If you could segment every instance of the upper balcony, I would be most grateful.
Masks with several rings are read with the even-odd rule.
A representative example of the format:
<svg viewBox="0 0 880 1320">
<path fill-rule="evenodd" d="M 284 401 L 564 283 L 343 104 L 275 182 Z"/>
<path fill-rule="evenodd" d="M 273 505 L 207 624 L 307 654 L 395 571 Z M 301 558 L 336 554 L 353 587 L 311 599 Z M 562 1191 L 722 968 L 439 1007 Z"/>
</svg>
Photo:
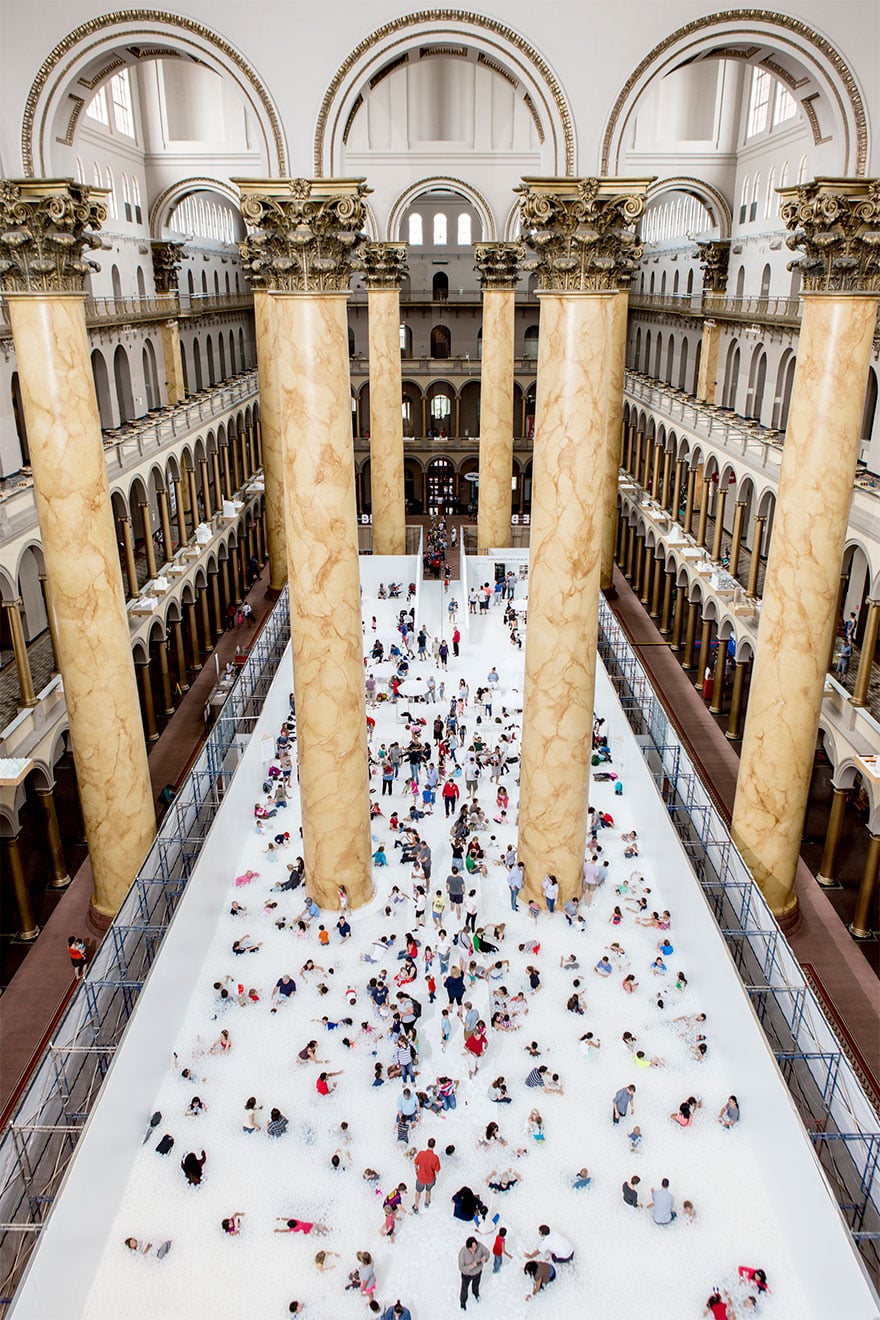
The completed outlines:
<svg viewBox="0 0 880 1320">
<path fill-rule="evenodd" d="M 250 290 L 227 294 L 158 294 L 146 296 L 87 298 L 85 306 L 87 327 L 92 328 L 129 325 L 163 321 L 176 318 L 184 319 L 238 310 L 250 310 L 254 303 Z M 12 334 L 5 300 L 0 303 L 0 337 L 8 337 Z"/>
<path fill-rule="evenodd" d="M 717 297 L 709 294 L 704 298 L 686 295 L 649 294 L 630 292 L 629 307 L 633 310 L 664 312 L 697 319 L 712 318 L 717 320 L 798 327 L 801 319 L 800 298 L 738 297 Z"/>
</svg>

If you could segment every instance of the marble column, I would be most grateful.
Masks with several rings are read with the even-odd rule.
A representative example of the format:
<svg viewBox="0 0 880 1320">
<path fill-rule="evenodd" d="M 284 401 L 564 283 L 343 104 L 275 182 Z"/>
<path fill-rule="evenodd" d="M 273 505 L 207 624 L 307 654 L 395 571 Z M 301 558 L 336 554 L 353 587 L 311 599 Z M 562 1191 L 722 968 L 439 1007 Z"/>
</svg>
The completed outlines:
<svg viewBox="0 0 880 1320">
<path fill-rule="evenodd" d="M 40 930 L 35 921 L 32 903 L 19 845 L 19 835 L 11 837 L 3 837 L 2 842 L 5 861 L 3 870 L 11 889 L 18 920 L 18 930 L 15 937 L 19 942 L 31 942 L 37 939 Z"/>
<path fill-rule="evenodd" d="M 684 651 L 681 664 L 685 672 L 691 672 L 694 668 L 694 651 L 696 636 L 696 628 L 700 605 L 699 601 L 689 601 L 687 605 Z"/>
<path fill-rule="evenodd" d="M 362 252 L 363 270 L 368 302 L 370 417 L 370 470 L 373 553 L 381 555 L 404 555 L 405 548 L 404 460 L 400 331 L 400 287 L 408 273 L 406 243 L 371 243 L 365 245 Z"/>
<path fill-rule="evenodd" d="M 163 715 L 169 719 L 175 712 L 171 683 L 171 679 L 168 656 L 168 642 L 159 641 L 156 652 L 159 665 L 162 694 L 164 704 Z"/>
<path fill-rule="evenodd" d="M 642 457 L 645 438 L 642 430 L 637 430 L 635 444 L 635 453 L 632 472 L 632 478 L 636 485 L 640 484 L 642 467 Z"/>
<path fill-rule="evenodd" d="M 732 821 L 733 837 L 776 916 L 789 923 L 796 915 L 795 875 L 808 796 L 828 656 L 836 623 L 835 603 L 858 453 L 863 403 L 880 291 L 880 276 L 874 239 L 880 224 L 880 190 L 876 179 L 820 179 L 781 192 L 783 221 L 794 231 L 788 246 L 802 247 L 803 313 L 796 370 L 778 488 L 777 501 Z"/>
<path fill-rule="evenodd" d="M 707 523 L 709 507 L 709 496 L 712 483 L 704 478 L 702 482 L 701 491 L 701 500 L 699 513 L 698 528 L 696 539 L 697 545 L 701 548 L 706 548 Z"/>
<path fill-rule="evenodd" d="M 724 532 L 724 517 L 727 491 L 719 488 L 716 495 L 714 511 L 715 522 L 711 557 L 713 561 L 717 563 L 721 562 Z"/>
<path fill-rule="evenodd" d="M 52 584 L 59 657 L 94 887 L 93 906 L 97 919 L 105 923 L 117 910 L 154 837 L 155 815 L 135 677 L 84 310 L 84 279 L 89 266 L 80 258 L 83 247 L 101 246 L 97 232 L 106 215 L 101 193 L 69 180 L 6 181 L 0 191 L 0 287 L 6 296 L 20 380 L 44 559 Z"/>
<path fill-rule="evenodd" d="M 731 704 L 727 730 L 725 732 L 725 737 L 731 741 L 740 741 L 742 734 L 742 705 L 745 677 L 749 664 L 749 660 L 737 660 L 735 664 L 733 684 L 731 694 Z"/>
<path fill-rule="evenodd" d="M 712 303 L 715 298 L 723 297 L 726 291 L 730 246 L 729 239 L 697 243 L 699 259 L 703 270 L 703 303 L 704 317 L 702 329 L 701 352 L 696 393 L 696 402 L 714 404 L 718 373 L 719 354 L 721 341 L 721 324 L 712 317 Z"/>
<path fill-rule="evenodd" d="M 175 495 L 175 512 L 178 531 L 178 548 L 186 546 L 188 542 L 188 538 L 184 505 L 183 486 L 183 481 L 181 477 L 170 479 Z"/>
<path fill-rule="evenodd" d="M 200 457 L 198 461 L 199 475 L 201 485 L 204 508 L 204 521 L 209 524 L 213 517 L 214 510 L 212 505 L 209 479 L 208 472 L 208 459 L 205 457 Z"/>
<path fill-rule="evenodd" d="M 128 596 L 134 599 L 139 593 L 131 520 L 127 517 L 119 519 L 118 523 L 122 536 Z"/>
<path fill-rule="evenodd" d="M 670 480 L 672 461 L 672 451 L 667 448 L 663 454 L 663 466 L 659 492 L 660 505 L 668 510 L 670 506 L 671 499 Z"/>
<path fill-rule="evenodd" d="M 153 541 L 151 509 L 148 501 L 138 501 L 141 512 L 141 516 L 144 550 L 147 569 L 148 580 L 152 581 L 156 577 L 157 573 L 154 545 Z"/>
<path fill-rule="evenodd" d="M 819 885 L 825 888 L 838 888 L 838 854 L 842 835 L 849 790 L 832 784 L 832 800 L 820 867 L 816 878 Z"/>
<path fill-rule="evenodd" d="M 150 243 L 155 287 L 157 295 L 168 299 L 170 309 L 176 313 L 179 309 L 177 298 L 179 268 L 183 261 L 185 245 L 180 242 L 161 240 Z M 178 319 L 176 315 L 161 323 L 160 329 L 167 402 L 171 407 L 185 401 L 186 389 L 183 371 Z"/>
<path fill-rule="evenodd" d="M 208 570 L 210 582 L 211 606 L 213 617 L 213 628 L 215 641 L 222 637 L 224 630 L 224 622 L 221 608 L 219 584 L 219 568 L 215 566 Z"/>
<path fill-rule="evenodd" d="M 853 920 L 848 929 L 856 939 L 870 939 L 874 936 L 870 926 L 870 917 L 874 893 L 880 869 L 880 835 L 869 832 L 869 844 L 858 895 Z"/>
<path fill-rule="evenodd" d="M 40 574 L 39 579 L 43 593 L 48 625 L 53 651 L 53 672 L 57 673 L 59 665 L 58 654 L 58 645 L 56 632 L 55 615 L 51 586 L 47 574 Z"/>
<path fill-rule="evenodd" d="M 213 648 L 213 642 L 208 600 L 208 587 L 206 582 L 198 585 L 197 589 L 200 611 L 202 638 L 201 648 L 204 657 L 209 656 Z"/>
<path fill-rule="evenodd" d="M 672 595 L 675 573 L 665 569 L 664 573 L 663 596 L 661 610 L 659 630 L 663 636 L 668 636 L 670 632 L 670 623 L 672 604 Z"/>
<path fill-rule="evenodd" d="M 608 444 L 619 454 L 619 426 L 611 433 L 609 422 L 615 308 L 621 282 L 628 281 L 642 250 L 630 228 L 644 211 L 646 181 L 586 179 L 528 179 L 519 193 L 523 241 L 535 251 L 540 308 L 537 427 L 535 432 L 528 629 L 526 643 L 518 852 L 525 869 L 525 895 L 540 895 L 542 877 L 549 871 L 558 877 L 561 903 L 580 891 L 586 832 L 600 583 L 605 511 L 595 494 L 596 481 L 608 477 Z"/>
<path fill-rule="evenodd" d="M 199 509 L 198 495 L 195 470 L 194 466 L 190 466 L 185 469 L 189 498 L 189 502 L 194 534 L 197 527 L 201 521 Z"/>
<path fill-rule="evenodd" d="M 646 539 L 643 554 L 640 599 L 642 604 L 646 607 L 650 605 L 654 556 L 654 547 L 648 544 Z"/>
<path fill-rule="evenodd" d="M 16 599 L 2 602 L 2 607 L 6 614 L 12 642 L 14 660 L 19 686 L 21 707 L 27 708 L 37 706 L 27 647 L 21 621 L 21 613 L 22 601 L 20 597 Z"/>
<path fill-rule="evenodd" d="M 37 789 L 36 795 L 44 817 L 47 849 L 49 853 L 52 875 L 49 888 L 56 891 L 65 889 L 70 885 L 71 880 L 64 852 L 53 789 Z"/>
<path fill-rule="evenodd" d="M 878 637 L 878 626 L 880 626 L 880 601 L 869 600 L 867 617 L 861 645 L 860 658 L 853 695 L 850 699 L 850 705 L 861 707 L 867 704 L 869 686 Z"/>
<path fill-rule="evenodd" d="M 189 690 L 189 686 L 183 634 L 183 623 L 180 619 L 171 621 L 171 626 L 175 658 L 175 665 L 177 673 L 177 684 L 182 694 Z"/>
<path fill-rule="evenodd" d="M 728 571 L 732 577 L 736 577 L 738 568 L 742 541 L 743 526 L 746 503 L 742 501 L 737 501 L 735 506 L 730 555 Z"/>
<path fill-rule="evenodd" d="M 223 500 L 223 485 L 220 466 L 220 456 L 216 446 L 211 452 L 211 462 L 217 511 L 222 514 Z"/>
<path fill-rule="evenodd" d="M 157 742 L 159 735 L 156 725 L 149 656 L 135 660 L 135 667 L 138 677 L 141 694 L 142 716 L 145 736 L 148 743 Z"/>
<path fill-rule="evenodd" d="M 242 212 L 253 236 L 241 245 L 244 264 L 272 297 L 275 332 L 271 369 L 278 383 L 288 549 L 294 684 L 297 705 L 299 782 L 302 810 L 303 847 L 309 891 L 323 907 L 338 907 L 338 886 L 345 885 L 352 907 L 366 903 L 373 894 L 359 574 L 349 376 L 347 305 L 351 266 L 365 221 L 362 180 L 281 180 L 237 180 L 242 196 Z"/>
<path fill-rule="evenodd" d="M 285 516 L 284 471 L 281 434 L 280 384 L 276 377 L 278 363 L 275 352 L 274 301 L 265 289 L 255 288 L 253 297 L 257 353 L 259 370 L 263 452 L 264 498 L 269 559 L 268 594 L 278 596 L 288 579 L 288 552 Z M 229 485 L 229 448 L 224 453 L 224 463 Z"/>
<path fill-rule="evenodd" d="M 222 452 L 221 456 L 222 458 L 223 474 L 224 479 L 223 488 L 225 499 L 231 501 L 233 497 L 235 489 L 230 464 L 230 446 L 228 440 L 221 445 Z"/>
<path fill-rule="evenodd" d="M 168 563 L 172 559 L 174 551 L 169 513 L 168 497 L 166 490 L 158 490 L 157 497 L 159 506 L 160 524 L 162 530 L 163 546 L 163 562 Z"/>
<path fill-rule="evenodd" d="M 661 590 L 663 586 L 664 568 L 664 561 L 662 557 L 658 557 L 654 560 L 653 567 L 653 584 L 650 608 L 650 614 L 653 619 L 657 620 L 660 616 L 660 600 Z"/>
<path fill-rule="evenodd" d="M 477 541 L 479 555 L 509 545 L 511 537 L 513 450 L 514 326 L 515 291 L 525 250 L 521 243 L 478 243 L 473 252 L 482 292 L 482 346 L 480 400 L 479 483 Z"/>
<path fill-rule="evenodd" d="M 699 663 L 697 667 L 697 675 L 694 686 L 701 692 L 702 691 L 706 668 L 710 667 L 711 657 L 711 645 L 713 625 L 713 620 L 703 617 L 701 623 L 701 632 L 699 658 Z"/>
<path fill-rule="evenodd" d="M 628 293 L 625 286 L 613 296 L 609 329 L 608 364 L 609 375 L 608 390 L 608 433 L 605 454 L 606 464 L 602 488 L 604 505 L 601 559 L 600 564 L 600 589 L 607 593 L 612 589 L 614 561 L 614 539 L 617 514 L 619 478 L 621 464 L 623 391 L 625 366 L 628 304 Z M 621 275 L 621 285 L 626 283 Z"/>
<path fill-rule="evenodd" d="M 685 534 L 690 535 L 692 531 L 693 517 L 696 493 L 696 485 L 697 469 L 689 466 L 687 476 L 686 499 L 683 527 Z"/>
<path fill-rule="evenodd" d="M 672 486 L 672 492 L 669 507 L 670 514 L 674 521 L 681 523 L 680 509 L 682 485 L 685 480 L 685 474 L 687 463 L 686 459 L 681 459 L 676 462 Z"/>
<path fill-rule="evenodd" d="M 199 672 L 202 668 L 198 621 L 197 604 L 194 600 L 185 604 L 186 618 L 190 649 L 190 663 L 188 667 L 189 672 L 194 675 Z"/>
<path fill-rule="evenodd" d="M 766 517 L 762 516 L 756 516 L 753 529 L 750 565 L 746 593 L 749 597 L 756 598 L 758 594 L 758 579 L 760 568 L 763 539 Z"/>
<path fill-rule="evenodd" d="M 715 663 L 713 675 L 713 690 L 709 708 L 710 713 L 717 714 L 723 713 L 724 707 L 726 663 L 728 646 L 727 639 L 719 636 L 717 640 Z"/>
</svg>

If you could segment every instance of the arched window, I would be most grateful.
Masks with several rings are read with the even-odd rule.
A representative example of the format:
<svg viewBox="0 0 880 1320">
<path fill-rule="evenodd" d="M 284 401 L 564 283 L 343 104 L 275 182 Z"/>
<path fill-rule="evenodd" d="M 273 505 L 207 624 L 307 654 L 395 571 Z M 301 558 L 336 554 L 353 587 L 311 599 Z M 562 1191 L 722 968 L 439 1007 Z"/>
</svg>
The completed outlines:
<svg viewBox="0 0 880 1320">
<path fill-rule="evenodd" d="M 739 221 L 742 224 L 747 221 L 749 200 L 751 195 L 750 190 L 750 176 L 746 175 L 742 181 Z"/>
<path fill-rule="evenodd" d="M 111 280 L 113 292 L 113 297 L 119 301 L 122 297 L 122 289 L 120 273 L 118 267 L 114 264 L 111 268 Z"/>
<path fill-rule="evenodd" d="M 441 211 L 435 214 L 433 221 L 433 242 L 435 246 L 443 246 L 447 244 L 447 219 L 446 214 Z"/>
<path fill-rule="evenodd" d="M 876 371 L 873 366 L 869 369 L 865 403 L 861 426 L 861 439 L 870 440 L 872 435 L 877 407 L 878 395 L 878 380 Z"/>
<path fill-rule="evenodd" d="M 786 160 L 781 167 L 779 183 L 780 188 L 786 187 L 788 183 L 789 171 L 789 166 Z"/>
<path fill-rule="evenodd" d="M 106 364 L 103 354 L 97 349 L 92 351 L 91 361 L 101 426 L 103 430 L 110 430 L 113 426 L 113 412 L 108 373 Z"/>
<path fill-rule="evenodd" d="M 633 365 L 634 370 L 638 371 L 640 367 L 641 345 L 641 329 L 639 326 L 636 331 L 634 350 Z"/>
<path fill-rule="evenodd" d="M 766 263 L 762 270 L 762 274 L 760 292 L 760 298 L 764 299 L 768 298 L 770 289 L 771 279 L 771 267 L 769 263 Z"/>
<path fill-rule="evenodd" d="M 103 185 L 100 167 L 97 162 L 93 162 L 93 184 L 97 187 L 102 187 Z"/>
<path fill-rule="evenodd" d="M 443 272 L 439 272 L 434 275 L 432 283 L 432 296 L 434 301 L 448 301 L 449 283 L 447 275 Z"/>
<path fill-rule="evenodd" d="M 769 124 L 770 103 L 774 80 L 770 73 L 756 65 L 752 70 L 752 77 L 746 137 L 750 138 L 765 131 Z"/>
<path fill-rule="evenodd" d="M 735 339 L 728 348 L 723 396 L 723 406 L 730 409 L 735 409 L 739 373 L 740 353 Z"/>
<path fill-rule="evenodd" d="M 417 213 L 411 213 L 408 218 L 408 243 L 413 246 L 418 246 L 423 244 L 423 223 L 422 216 Z"/>
<path fill-rule="evenodd" d="M 146 296 L 145 278 L 142 266 L 138 266 L 136 274 L 138 291 L 138 296 L 142 298 Z"/>
<path fill-rule="evenodd" d="M 532 360 L 536 360 L 538 356 L 539 330 L 539 325 L 531 325 L 526 328 L 524 336 L 524 357 Z"/>
<path fill-rule="evenodd" d="M 148 411 L 158 408 L 161 403 L 159 389 L 157 367 L 154 349 L 151 341 L 146 339 L 142 353 L 142 361 L 147 405 Z"/>
<path fill-rule="evenodd" d="M 91 101 L 86 111 L 86 116 L 102 124 L 106 127 L 109 127 L 109 118 L 106 85 L 98 89 Z"/>
<path fill-rule="evenodd" d="M 139 224 L 142 223 L 142 217 L 141 196 L 138 178 L 133 175 L 131 180 L 132 194 L 132 200 L 134 211 L 134 221 Z"/>
<path fill-rule="evenodd" d="M 121 134 L 133 138 L 134 134 L 134 125 L 129 72 L 126 67 L 110 79 L 110 91 L 113 108 L 114 122 L 116 130 Z"/>
<path fill-rule="evenodd" d="M 797 183 L 800 184 L 807 182 L 808 172 L 808 157 L 805 153 L 801 158 L 799 163 Z"/>
<path fill-rule="evenodd" d="M 412 357 L 412 350 L 413 340 L 411 328 L 405 323 L 401 323 L 399 327 L 399 332 L 400 348 L 402 357 L 407 358 Z"/>
<path fill-rule="evenodd" d="M 123 217 L 127 222 L 131 222 L 133 217 L 129 185 L 127 176 L 125 172 L 121 172 L 121 183 L 123 203 Z"/>
<path fill-rule="evenodd" d="M 451 333 L 448 327 L 440 324 L 432 328 L 430 335 L 430 357 L 436 359 L 448 359 L 451 355 Z"/>
<path fill-rule="evenodd" d="M 109 216 L 113 219 L 117 219 L 117 204 L 115 192 L 114 176 L 110 167 L 106 165 L 105 170 L 105 187 L 110 190 L 107 202 Z"/>
<path fill-rule="evenodd" d="M 774 165 L 769 171 L 766 193 L 764 215 L 765 219 L 772 218 L 776 212 L 776 206 L 777 200 L 775 192 L 776 182 L 776 169 Z"/>
<path fill-rule="evenodd" d="M 133 419 L 135 415 L 132 391 L 129 361 L 125 349 L 119 344 L 115 350 L 113 364 L 120 424 Z"/>
<path fill-rule="evenodd" d="M 758 172 L 755 176 L 753 184 L 752 197 L 749 213 L 749 221 L 753 222 L 757 219 L 758 211 L 758 202 L 760 187 L 760 173 Z"/>
<path fill-rule="evenodd" d="M 745 266 L 740 266 L 737 273 L 736 286 L 736 292 L 735 296 L 738 298 L 742 298 L 744 294 L 745 272 Z"/>
<path fill-rule="evenodd" d="M 472 217 L 467 213 L 460 213 L 458 217 L 457 226 L 457 242 L 459 246 L 470 246 L 472 242 Z"/>
<path fill-rule="evenodd" d="M 84 185 L 86 181 L 83 163 L 79 155 L 77 154 L 75 164 L 77 181 Z"/>
</svg>

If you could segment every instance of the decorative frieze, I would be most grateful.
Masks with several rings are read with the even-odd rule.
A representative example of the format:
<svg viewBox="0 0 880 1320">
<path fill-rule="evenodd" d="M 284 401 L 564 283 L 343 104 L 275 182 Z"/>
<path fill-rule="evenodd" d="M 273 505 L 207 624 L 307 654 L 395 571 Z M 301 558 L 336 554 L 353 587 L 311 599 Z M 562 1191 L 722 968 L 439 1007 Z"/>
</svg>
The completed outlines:
<svg viewBox="0 0 880 1320">
<path fill-rule="evenodd" d="M 366 238 L 364 196 L 370 191 L 362 178 L 317 180 L 301 179 L 234 180 L 241 192 L 241 211 L 249 232 L 246 239 L 238 244 L 244 266 L 255 288 L 283 292 L 315 293 L 348 292 L 354 259 Z"/>
<path fill-rule="evenodd" d="M 537 254 L 523 263 L 524 271 L 536 273 L 538 291 L 569 292 L 593 292 L 616 291 L 630 282 L 643 253 L 643 246 L 633 229 L 645 211 L 648 179 L 584 178 L 526 178 L 518 190 L 523 242 Z"/>
</svg>

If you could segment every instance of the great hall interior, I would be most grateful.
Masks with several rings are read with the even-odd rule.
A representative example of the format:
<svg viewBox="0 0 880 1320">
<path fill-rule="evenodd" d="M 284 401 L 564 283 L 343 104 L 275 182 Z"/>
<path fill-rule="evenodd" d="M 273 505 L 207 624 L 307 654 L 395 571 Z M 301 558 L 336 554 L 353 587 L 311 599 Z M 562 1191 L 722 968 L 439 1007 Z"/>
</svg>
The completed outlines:
<svg viewBox="0 0 880 1320">
<path fill-rule="evenodd" d="M 100 1007 L 105 971 L 88 1002 L 115 1050 L 207 829 L 198 759 L 232 689 L 279 598 L 289 599 L 299 725 L 303 845 L 315 898 L 330 909 L 343 882 L 357 907 L 372 897 L 357 556 L 411 555 L 439 518 L 455 528 L 462 555 L 530 551 L 518 848 L 533 893 L 550 857 L 568 894 L 583 863 L 596 646 L 612 618 L 692 765 L 712 816 L 773 914 L 758 960 L 766 973 L 778 934 L 829 1030 L 825 1049 L 775 1042 L 782 1072 L 809 1057 L 843 1059 L 873 1107 L 880 1091 L 880 416 L 880 6 L 873 0 L 797 0 L 785 10 L 718 10 L 700 0 L 500 2 L 493 10 L 417 10 L 384 0 L 271 3 L 191 0 L 185 11 L 110 8 L 83 0 L 5 0 L 0 7 L 0 969 L 3 1297 L 8 1305 L 72 1151 L 60 1156 L 30 1092 L 89 982 L 71 984 L 68 938 L 82 935 L 90 962 L 115 957 L 119 983 Z M 131 894 L 185 798 L 200 823 L 163 872 L 164 915 L 144 917 L 137 960 L 123 956 Z M 861 1192 L 837 1199 L 876 1285 L 880 1189 L 861 1176 Z M 876 1169 L 880 1124 L 840 1133 L 840 1149 Z M 77 1131 L 100 1092 L 104 1066 L 90 1071 L 74 1125 Z M 657 783 L 678 822 L 668 775 Z"/>
</svg>

